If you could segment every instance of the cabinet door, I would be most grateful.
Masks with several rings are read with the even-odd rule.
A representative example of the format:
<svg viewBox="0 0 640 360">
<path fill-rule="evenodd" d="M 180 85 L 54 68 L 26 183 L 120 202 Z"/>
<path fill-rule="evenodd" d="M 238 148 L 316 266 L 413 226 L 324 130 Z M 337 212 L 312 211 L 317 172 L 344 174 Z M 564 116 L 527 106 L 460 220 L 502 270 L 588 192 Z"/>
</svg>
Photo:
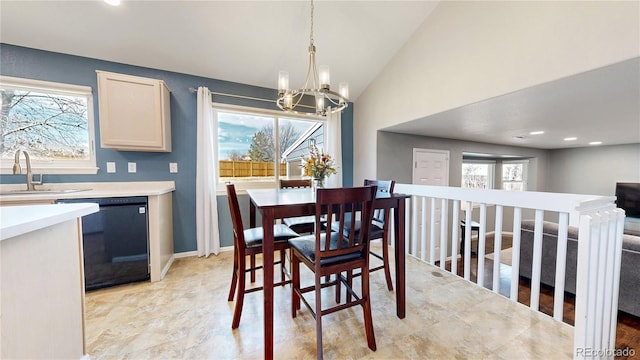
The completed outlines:
<svg viewBox="0 0 640 360">
<path fill-rule="evenodd" d="M 150 151 L 171 152 L 169 91 L 164 82 L 159 80 L 98 71 L 100 129 L 101 147 L 132 151 Z"/>
</svg>

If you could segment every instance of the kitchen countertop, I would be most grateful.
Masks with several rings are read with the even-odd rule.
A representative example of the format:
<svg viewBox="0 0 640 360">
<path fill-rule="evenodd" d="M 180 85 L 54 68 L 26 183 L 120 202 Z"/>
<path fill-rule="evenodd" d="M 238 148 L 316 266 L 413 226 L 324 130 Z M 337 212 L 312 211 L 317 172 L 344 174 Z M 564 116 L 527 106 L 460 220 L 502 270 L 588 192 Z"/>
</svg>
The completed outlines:
<svg viewBox="0 0 640 360">
<path fill-rule="evenodd" d="M 0 207 L 0 241 L 21 235 L 50 226 L 54 225 L 99 211 L 98 205 L 94 203 L 79 203 L 75 204 L 55 204 Z"/>
<path fill-rule="evenodd" d="M 175 190 L 175 181 L 151 181 L 149 182 L 117 182 L 53 183 L 40 185 L 36 185 L 36 189 L 45 191 L 35 191 L 32 193 L 11 193 L 9 192 L 25 190 L 26 184 L 6 184 L 0 185 L 0 203 L 5 202 L 36 201 L 54 201 L 58 199 L 72 199 L 114 197 L 139 196 L 148 196 L 161 195 Z"/>
</svg>

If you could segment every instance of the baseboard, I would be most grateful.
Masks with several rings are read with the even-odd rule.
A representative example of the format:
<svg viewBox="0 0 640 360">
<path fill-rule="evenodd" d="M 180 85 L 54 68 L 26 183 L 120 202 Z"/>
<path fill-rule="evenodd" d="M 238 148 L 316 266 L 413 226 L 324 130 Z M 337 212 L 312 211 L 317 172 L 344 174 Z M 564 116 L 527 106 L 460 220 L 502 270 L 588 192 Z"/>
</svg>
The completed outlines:
<svg viewBox="0 0 640 360">
<path fill-rule="evenodd" d="M 165 276 L 169 270 L 175 258 L 175 254 L 173 255 L 172 255 L 165 265 L 161 272 L 160 277 L 161 281 Z"/>
<path fill-rule="evenodd" d="M 174 253 L 173 258 L 178 259 L 178 258 L 197 257 L 198 255 L 197 251 L 188 251 L 186 252 Z M 222 247 L 220 248 L 220 252 L 232 252 L 233 250 L 233 246 L 225 246 L 227 247 Z"/>
<path fill-rule="evenodd" d="M 190 251 L 186 252 L 174 253 L 173 257 L 177 259 L 180 258 L 192 257 L 197 256 L 197 251 Z"/>
</svg>

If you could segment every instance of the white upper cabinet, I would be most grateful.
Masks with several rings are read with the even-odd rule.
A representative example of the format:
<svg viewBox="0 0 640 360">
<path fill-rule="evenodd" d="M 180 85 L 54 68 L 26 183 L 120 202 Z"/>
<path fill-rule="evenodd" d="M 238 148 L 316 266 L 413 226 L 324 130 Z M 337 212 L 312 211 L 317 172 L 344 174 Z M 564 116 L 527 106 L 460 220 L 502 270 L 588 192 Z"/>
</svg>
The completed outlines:
<svg viewBox="0 0 640 360">
<path fill-rule="evenodd" d="M 98 83 L 100 133 L 101 147 L 119 150 L 130 151 L 171 152 L 170 90 L 162 80 L 153 79 L 101 71 L 97 71 Z"/>
</svg>

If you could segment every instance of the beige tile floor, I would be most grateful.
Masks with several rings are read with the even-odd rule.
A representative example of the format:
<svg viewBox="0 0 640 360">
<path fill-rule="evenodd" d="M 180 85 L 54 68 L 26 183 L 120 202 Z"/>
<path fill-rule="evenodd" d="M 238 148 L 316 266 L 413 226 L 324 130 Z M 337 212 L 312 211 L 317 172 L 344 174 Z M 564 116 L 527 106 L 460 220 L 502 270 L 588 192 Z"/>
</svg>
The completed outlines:
<svg viewBox="0 0 640 360">
<path fill-rule="evenodd" d="M 407 261 L 407 317 L 401 320 L 395 316 L 395 293 L 387 291 L 383 273 L 379 271 L 371 274 L 373 317 L 377 346 L 376 352 L 368 350 L 362 323 L 362 310 L 358 306 L 323 317 L 324 354 L 326 359 L 552 359 L 572 357 L 573 328 L 450 274 L 408 256 Z M 263 357 L 262 294 L 258 292 L 246 295 L 240 327 L 235 330 L 230 329 L 234 303 L 226 301 L 231 274 L 232 253 L 226 252 L 209 258 L 188 258 L 176 260 L 163 281 L 154 283 L 144 282 L 88 292 L 86 298 L 86 322 L 88 354 L 95 359 L 257 359 Z M 279 359 L 310 359 L 316 356 L 315 321 L 303 305 L 296 319 L 290 317 L 290 287 L 279 287 L 274 290 L 274 358 Z M 333 298 L 331 289 L 326 289 L 329 299 Z"/>
</svg>

